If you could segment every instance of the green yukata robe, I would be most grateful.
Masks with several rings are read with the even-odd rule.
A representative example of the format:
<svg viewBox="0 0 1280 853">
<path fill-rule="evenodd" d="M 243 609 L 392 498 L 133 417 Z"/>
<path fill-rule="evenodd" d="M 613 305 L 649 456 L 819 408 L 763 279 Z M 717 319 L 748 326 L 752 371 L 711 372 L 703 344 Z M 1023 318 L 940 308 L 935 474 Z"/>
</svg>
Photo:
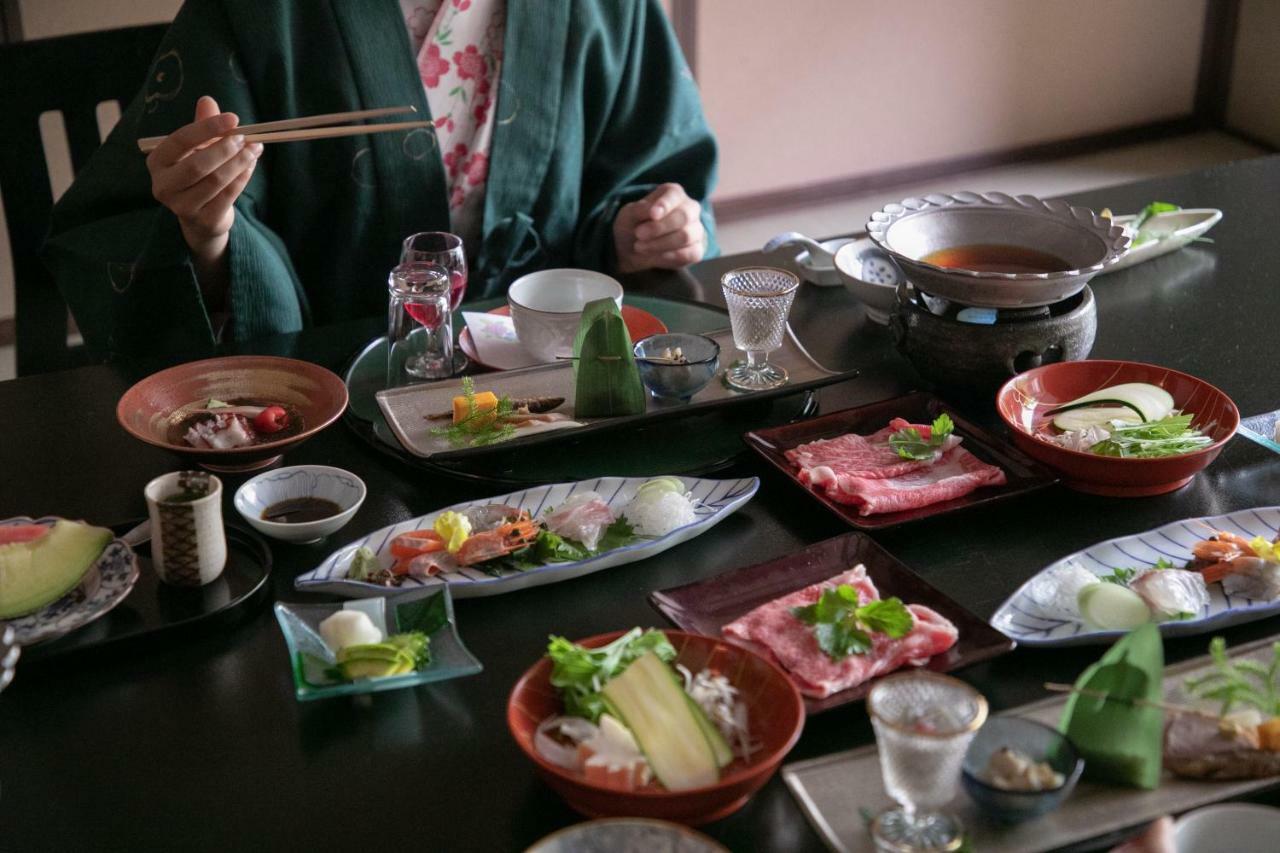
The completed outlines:
<svg viewBox="0 0 1280 853">
<path fill-rule="evenodd" d="M 153 199 L 139 137 L 164 135 L 192 120 L 196 99 L 208 93 L 244 123 L 411 103 L 424 118 L 430 114 L 397 0 L 189 0 L 180 11 L 156 56 L 147 81 L 110 136 L 56 206 L 44 255 L 91 349 L 101 352 L 138 353 L 186 350 L 213 342 L 214 333 L 177 220 Z M 566 266 L 607 270 L 613 265 L 612 222 L 619 207 L 666 181 L 677 182 L 704 205 L 704 226 L 713 234 L 708 198 L 714 181 L 716 145 L 703 117 L 697 90 L 657 0 L 508 0 L 504 55 L 483 217 L 483 242 L 471 272 L 468 297 L 499 296 L 512 279 L 533 269 Z M 231 336 L 243 340 L 386 311 L 386 277 L 407 234 L 449 228 L 445 175 L 433 131 L 412 131 L 267 145 L 237 207 L 229 245 Z"/>
</svg>

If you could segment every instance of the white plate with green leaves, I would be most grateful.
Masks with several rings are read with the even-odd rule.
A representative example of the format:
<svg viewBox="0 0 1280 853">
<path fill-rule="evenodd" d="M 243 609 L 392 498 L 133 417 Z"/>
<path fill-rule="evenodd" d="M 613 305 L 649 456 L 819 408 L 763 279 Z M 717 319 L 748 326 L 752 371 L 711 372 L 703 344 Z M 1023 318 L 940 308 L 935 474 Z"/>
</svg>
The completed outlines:
<svg viewBox="0 0 1280 853">
<path fill-rule="evenodd" d="M 1223 212 L 1218 209 L 1181 209 L 1174 205 L 1155 201 L 1139 214 L 1112 217 L 1114 222 L 1125 227 L 1133 239 L 1130 248 L 1123 253 L 1118 261 L 1105 269 L 1102 274 L 1114 272 L 1174 251 L 1198 240 L 1205 239 L 1204 235 L 1223 218 Z"/>
<path fill-rule="evenodd" d="M 336 550 L 317 567 L 294 580 L 297 590 L 322 591 L 353 597 L 388 595 L 400 590 L 447 584 L 454 599 L 492 595 L 567 580 L 650 557 L 692 539 L 725 519 L 753 497 L 760 484 L 757 477 L 724 480 L 672 477 L 652 478 L 607 478 L 539 486 L 490 498 L 460 503 L 377 530 Z M 484 507 L 502 507 L 525 511 L 536 524 L 539 539 L 526 550 L 474 565 L 453 565 L 425 576 L 421 571 L 397 573 L 394 579 L 388 577 L 403 558 L 404 534 L 437 530 L 437 521 L 448 512 L 460 513 Z M 600 539 L 590 547 L 565 535 L 563 546 L 547 537 L 549 518 L 556 509 L 581 500 L 585 492 L 595 493 L 614 519 L 602 528 Z M 665 491 L 684 496 L 688 509 L 675 502 L 679 523 L 671 529 L 656 527 L 652 507 L 642 507 L 635 501 L 643 488 L 649 503 Z M 391 553 L 398 540 L 400 556 Z M 458 560 L 467 552 L 458 550 Z"/>
</svg>

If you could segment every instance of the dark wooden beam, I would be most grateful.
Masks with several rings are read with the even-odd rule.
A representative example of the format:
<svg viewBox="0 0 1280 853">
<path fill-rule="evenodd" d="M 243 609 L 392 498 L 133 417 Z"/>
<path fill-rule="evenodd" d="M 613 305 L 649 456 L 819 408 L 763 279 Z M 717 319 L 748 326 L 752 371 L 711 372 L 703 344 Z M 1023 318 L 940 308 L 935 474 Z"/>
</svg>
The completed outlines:
<svg viewBox="0 0 1280 853">
<path fill-rule="evenodd" d="M 19 0 L 0 0 L 0 44 L 13 44 L 22 40 L 22 33 Z"/>
<path fill-rule="evenodd" d="M 1194 107 L 1196 117 L 1207 127 L 1225 129 L 1227 105 L 1229 98 L 1240 14 L 1240 0 L 1207 0 Z"/>
<path fill-rule="evenodd" d="M 714 201 L 716 219 L 726 222 L 768 212 L 822 203 L 865 194 L 890 187 L 930 181 L 962 173 L 1018 163 L 1039 162 L 1100 151 L 1120 146 L 1145 142 L 1191 133 L 1201 128 L 1198 116 L 1187 116 L 1079 137 L 990 152 L 974 154 L 799 186 L 737 196 Z M 982 192 L 987 187 L 956 187 Z"/>
<path fill-rule="evenodd" d="M 697 77 L 697 0 L 671 0 L 671 18 L 674 31 L 683 51 L 688 65 L 695 78 Z"/>
</svg>

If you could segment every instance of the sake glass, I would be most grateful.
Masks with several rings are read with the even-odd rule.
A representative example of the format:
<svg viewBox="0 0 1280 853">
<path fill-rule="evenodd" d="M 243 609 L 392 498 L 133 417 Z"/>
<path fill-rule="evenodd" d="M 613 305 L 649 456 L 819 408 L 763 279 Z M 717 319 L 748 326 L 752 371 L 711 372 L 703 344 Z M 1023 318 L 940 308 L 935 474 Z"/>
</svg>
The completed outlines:
<svg viewBox="0 0 1280 853">
<path fill-rule="evenodd" d="M 868 695 L 867 706 L 875 730 L 885 790 L 900 805 L 876 816 L 870 827 L 878 848 L 895 851 L 955 851 L 963 844 L 963 826 L 955 816 L 942 809 L 955 798 L 967 747 L 987 717 L 987 702 L 983 696 L 961 680 L 930 672 L 910 672 L 885 678 L 876 683 Z"/>
<path fill-rule="evenodd" d="M 747 391 L 764 390 L 778 387 L 789 381 L 786 370 L 769 362 L 768 354 L 781 347 L 789 313 L 799 284 L 798 277 L 787 271 L 766 267 L 752 267 L 733 270 L 723 276 L 721 283 L 729 313 L 735 346 L 746 353 L 746 360 L 735 362 L 726 369 L 723 379 L 732 387 Z"/>
<path fill-rule="evenodd" d="M 452 315 L 450 308 L 450 279 L 446 272 L 431 264 L 413 262 L 399 264 L 389 275 L 387 387 L 395 387 L 416 381 L 447 378 L 455 373 L 453 344 Z"/>
<path fill-rule="evenodd" d="M 436 266 L 448 276 L 450 284 L 450 309 L 456 311 L 463 299 L 467 288 L 468 268 L 462 238 L 447 232 L 421 232 L 409 236 L 403 240 L 400 263 L 420 263 Z"/>
</svg>

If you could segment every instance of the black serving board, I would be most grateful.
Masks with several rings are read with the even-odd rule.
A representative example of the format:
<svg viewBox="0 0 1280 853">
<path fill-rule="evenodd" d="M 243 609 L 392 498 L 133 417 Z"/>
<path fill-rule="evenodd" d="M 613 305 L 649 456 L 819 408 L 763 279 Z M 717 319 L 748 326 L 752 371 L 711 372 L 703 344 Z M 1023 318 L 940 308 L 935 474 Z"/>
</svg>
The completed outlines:
<svg viewBox="0 0 1280 853">
<path fill-rule="evenodd" d="M 234 619 L 264 599 L 272 567 L 271 552 L 264 540 L 254 532 L 238 525 L 227 524 L 228 562 L 221 576 L 211 584 L 193 589 L 174 587 L 160 581 L 151 562 L 150 541 L 135 547 L 140 573 L 138 581 L 124 600 L 99 618 L 58 638 L 23 648 L 21 663 L 27 664 L 72 653 L 81 653 L 206 623 L 212 625 Z M 111 527 L 118 537 L 138 525 L 141 518 Z"/>
</svg>

